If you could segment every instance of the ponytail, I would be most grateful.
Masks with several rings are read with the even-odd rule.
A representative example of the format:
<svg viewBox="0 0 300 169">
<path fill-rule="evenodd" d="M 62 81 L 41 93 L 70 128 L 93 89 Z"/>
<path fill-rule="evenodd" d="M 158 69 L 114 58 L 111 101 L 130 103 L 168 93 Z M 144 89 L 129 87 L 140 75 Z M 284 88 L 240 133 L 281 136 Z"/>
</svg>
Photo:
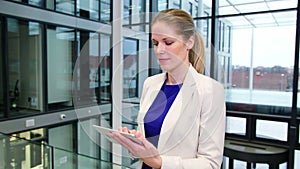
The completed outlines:
<svg viewBox="0 0 300 169">
<path fill-rule="evenodd" d="M 198 31 L 195 31 L 195 37 L 194 44 L 193 48 L 189 51 L 189 60 L 192 65 L 197 71 L 198 73 L 202 74 L 204 73 L 205 55 L 205 50 L 204 43 L 203 39 Z"/>
</svg>

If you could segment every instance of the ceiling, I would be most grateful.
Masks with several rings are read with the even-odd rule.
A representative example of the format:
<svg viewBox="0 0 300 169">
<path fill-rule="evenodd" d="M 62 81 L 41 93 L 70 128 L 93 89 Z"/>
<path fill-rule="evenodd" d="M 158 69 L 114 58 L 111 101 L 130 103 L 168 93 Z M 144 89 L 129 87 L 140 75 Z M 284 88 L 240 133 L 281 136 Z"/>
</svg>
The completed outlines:
<svg viewBox="0 0 300 169">
<path fill-rule="evenodd" d="M 298 0 L 219 0 L 219 15 L 228 15 L 246 13 L 266 11 L 275 10 L 279 10 L 293 8 L 297 8 Z M 291 10 L 293 11 L 288 11 L 276 12 L 257 14 L 245 15 L 233 17 L 226 17 L 226 19 L 232 24 L 233 28 L 237 28 L 254 27 L 279 26 L 294 25 L 296 24 L 297 10 Z M 211 4 L 211 0 L 204 0 L 204 3 Z"/>
</svg>

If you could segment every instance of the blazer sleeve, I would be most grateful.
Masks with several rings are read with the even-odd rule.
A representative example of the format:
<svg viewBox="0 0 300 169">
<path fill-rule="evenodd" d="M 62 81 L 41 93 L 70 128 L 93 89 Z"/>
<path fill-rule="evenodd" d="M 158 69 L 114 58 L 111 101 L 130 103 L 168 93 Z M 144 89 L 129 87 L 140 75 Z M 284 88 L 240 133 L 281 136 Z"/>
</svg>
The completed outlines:
<svg viewBox="0 0 300 169">
<path fill-rule="evenodd" d="M 197 152 L 195 158 L 184 159 L 179 156 L 173 156 L 161 155 L 162 159 L 162 169 L 219 169 L 222 163 L 223 157 L 223 152 L 225 133 L 225 114 L 226 110 L 225 105 L 225 100 L 224 89 L 222 85 L 216 81 L 210 79 L 208 84 L 204 88 L 199 86 L 199 95 L 203 98 L 200 104 L 201 106 L 200 124 L 199 129 L 198 147 Z"/>
</svg>

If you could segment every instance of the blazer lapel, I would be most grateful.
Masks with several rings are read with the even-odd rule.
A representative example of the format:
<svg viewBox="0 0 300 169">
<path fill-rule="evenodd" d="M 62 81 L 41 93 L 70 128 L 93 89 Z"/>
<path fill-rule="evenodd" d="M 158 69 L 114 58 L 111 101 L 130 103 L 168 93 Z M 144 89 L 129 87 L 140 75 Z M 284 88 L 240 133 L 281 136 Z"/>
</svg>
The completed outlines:
<svg viewBox="0 0 300 169">
<path fill-rule="evenodd" d="M 138 123 L 139 123 L 141 127 L 139 130 L 141 133 L 145 135 L 144 126 L 144 118 L 147 112 L 154 101 L 160 90 L 166 78 L 166 73 L 162 73 L 162 74 L 157 75 L 157 77 L 150 82 L 152 83 L 148 85 L 149 88 L 145 94 L 145 98 L 143 102 L 144 103 L 143 107 L 140 107 L 140 109 L 138 119 Z"/>
<path fill-rule="evenodd" d="M 194 70 L 191 65 L 188 71 L 184 81 L 181 89 L 173 103 L 169 110 L 168 114 L 165 118 L 162 126 L 158 144 L 158 151 L 161 153 L 166 150 L 171 146 L 168 141 L 170 137 L 173 133 L 175 129 L 179 119 L 186 118 L 185 115 L 184 110 L 185 108 L 191 101 L 192 96 L 196 89 L 195 81 L 193 75 L 195 70 Z"/>
</svg>

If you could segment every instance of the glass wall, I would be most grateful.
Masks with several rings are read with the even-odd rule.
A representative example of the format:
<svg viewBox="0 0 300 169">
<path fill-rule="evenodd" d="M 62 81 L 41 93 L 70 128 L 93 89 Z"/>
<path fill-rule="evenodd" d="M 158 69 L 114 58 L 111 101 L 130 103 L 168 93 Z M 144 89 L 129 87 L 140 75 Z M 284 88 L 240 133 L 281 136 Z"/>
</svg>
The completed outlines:
<svg viewBox="0 0 300 169">
<path fill-rule="evenodd" d="M 138 85 L 137 87 L 138 81 L 138 41 L 134 39 L 130 39 L 126 38 L 123 42 L 123 69 L 123 97 L 124 99 L 129 98 L 137 97 L 138 95 Z"/>
<path fill-rule="evenodd" d="M 53 154 L 55 163 L 54 166 L 50 166 L 50 168 L 61 169 L 72 168 L 76 168 L 77 163 L 74 161 L 72 152 L 77 152 L 75 151 L 74 150 L 74 135 L 75 129 L 73 124 L 69 124 L 61 126 L 60 126 L 48 129 L 48 144 L 54 147 L 58 149 L 57 150 L 53 152 L 56 154 Z M 71 154 L 66 154 L 65 151 L 69 151 L 70 153 Z"/>
<path fill-rule="evenodd" d="M 168 8 L 168 0 L 158 0 L 158 11 L 160 11 Z"/>
<path fill-rule="evenodd" d="M 111 20 L 111 4 L 110 2 L 112 1 L 108 0 L 100 0 L 100 21 L 103 23 L 109 23 Z"/>
<path fill-rule="evenodd" d="M 99 20 L 103 23 L 110 23 L 111 19 L 111 4 L 110 0 L 46 0 L 48 1 L 40 0 L 10 0 L 25 3 L 34 6 L 45 8 L 59 12 L 71 15 L 74 15 L 88 19 L 93 20 L 99 21 Z M 76 4 L 76 9 L 75 8 L 75 2 Z"/>
<path fill-rule="evenodd" d="M 77 136 L 78 142 L 78 153 L 86 156 L 93 157 L 90 159 L 82 158 L 81 155 L 78 159 L 79 168 L 101 168 L 100 165 L 101 164 L 100 160 L 96 162 L 93 158 L 100 159 L 100 150 L 98 146 L 100 145 L 99 135 L 94 129 L 91 125 L 99 125 L 99 119 L 93 119 L 95 118 L 87 120 L 83 120 L 77 123 L 78 132 Z"/>
<path fill-rule="evenodd" d="M 48 86 L 48 110 L 58 109 L 62 109 L 67 108 L 73 106 L 72 94 L 73 62 L 73 58 L 75 58 L 75 33 L 74 29 L 69 28 L 52 26 L 48 26 L 47 31 L 47 58 L 48 66 L 47 64 Z"/>
<path fill-rule="evenodd" d="M 76 10 L 77 16 L 81 16 L 82 17 L 94 20 L 99 20 L 99 0 L 77 0 L 77 8 Z"/>
<path fill-rule="evenodd" d="M 14 1 L 26 3 L 30 4 L 30 5 L 42 7 L 44 2 L 44 0 L 12 0 Z"/>
<path fill-rule="evenodd" d="M 99 71 L 98 73 L 100 77 L 100 83 L 99 92 L 95 92 L 99 95 L 98 103 L 103 104 L 112 102 L 111 93 L 111 69 L 112 65 L 111 60 L 112 62 L 111 53 L 111 38 L 109 35 L 101 34 L 100 35 L 100 47 L 101 45 L 100 54 Z"/>
<path fill-rule="evenodd" d="M 42 72 L 41 68 L 42 56 L 42 33 L 41 29 L 42 25 L 36 22 L 26 21 L 16 20 L 18 19 L 7 18 L 8 42 L 8 62 L 9 70 L 8 68 L 9 90 L 9 102 L 10 100 L 9 109 L 10 109 L 9 116 L 17 116 L 21 113 L 28 112 L 34 113 L 35 112 L 40 112 L 44 110 L 43 104 L 42 81 Z"/>
<path fill-rule="evenodd" d="M 123 25 L 128 28 L 139 31 L 144 31 L 149 30 L 149 25 L 147 24 L 145 24 L 149 22 L 148 12 L 150 10 L 146 7 L 149 6 L 149 0 L 144 1 L 138 0 L 124 0 L 123 3 L 124 3 L 123 14 Z"/>
<path fill-rule="evenodd" d="M 3 42 L 2 37 L 3 39 L 2 32 L 2 17 L 0 20 L 0 67 L 1 65 L 0 72 L 0 81 L 1 79 L 0 88 L 0 117 L 3 117 L 4 115 L 4 106 L 5 108 L 4 101 L 4 91 L 3 93 L 4 81 L 5 81 L 3 76 L 3 53 L 2 46 L 3 48 L 2 44 Z"/>
<path fill-rule="evenodd" d="M 98 64 L 100 59 L 99 56 L 99 35 L 97 34 L 93 35 L 93 34 L 87 31 L 78 31 L 77 34 L 79 56 L 76 60 L 76 63 L 74 73 L 75 86 L 76 94 L 74 99 L 76 99 L 76 106 L 83 106 L 94 105 L 97 103 L 95 89 L 99 87 Z"/>
<path fill-rule="evenodd" d="M 48 156 L 49 158 L 49 152 L 43 145 L 39 144 L 44 141 L 45 137 L 44 129 L 36 129 L 30 131 L 18 133 L 19 134 L 12 134 L 8 136 L 0 134 L 0 158 L 1 164 L 0 168 L 6 169 L 19 168 L 19 169 L 24 168 L 48 168 L 49 161 Z"/>
<path fill-rule="evenodd" d="M 217 63 L 217 80 L 224 84 L 226 91 L 226 99 L 227 111 L 234 111 L 233 116 L 227 116 L 227 126 L 226 133 L 232 136 L 231 134 L 242 135 L 251 139 L 275 140 L 284 144 L 288 144 L 289 132 L 289 126 L 288 121 L 283 118 L 276 119 L 275 115 L 290 117 L 292 109 L 292 96 L 295 49 L 296 25 L 296 18 L 297 12 L 295 9 L 291 10 L 282 10 L 286 8 L 297 8 L 297 1 L 292 0 L 290 1 L 269 1 L 267 2 L 255 1 L 247 3 L 243 2 L 228 3 L 224 1 L 220 2 L 218 21 L 216 25 L 217 32 L 216 33 L 217 44 L 215 49 L 218 54 Z M 237 129 L 241 128 L 241 125 L 255 130 L 242 131 Z M 273 115 L 274 119 L 264 119 L 264 113 L 266 116 Z M 262 114 L 262 117 L 256 117 L 256 113 Z M 221 16 L 229 14 L 234 16 L 229 17 Z M 260 13 L 250 13 L 252 12 L 262 12 Z M 246 113 L 250 111 L 251 115 Z M 233 117 L 234 115 L 242 117 Z M 278 11 L 271 11 L 276 9 Z"/>
<path fill-rule="evenodd" d="M 110 36 L 104 34 L 94 33 L 86 31 L 78 31 L 77 34 L 78 57 L 75 62 L 74 75 L 73 74 L 74 86 L 74 91 L 73 95 L 76 106 L 76 108 L 81 107 L 94 106 L 92 105 L 111 103 L 111 68 L 110 45 Z"/>
<path fill-rule="evenodd" d="M 75 14 L 74 10 L 75 12 L 75 0 L 47 0 L 46 3 L 46 8 L 49 9 L 64 13 L 73 15 Z"/>
<path fill-rule="evenodd" d="M 248 15 L 233 17 L 221 18 L 219 24 L 219 59 L 218 63 L 221 68 L 218 74 L 218 79 L 226 86 L 226 100 L 229 105 L 229 109 L 242 111 L 240 110 L 248 111 L 271 114 L 290 115 L 292 103 L 293 70 L 295 49 L 296 11 L 271 13 L 264 14 Z M 247 104 L 247 108 L 240 106 L 237 104 Z M 271 109 L 269 109 L 265 107 L 275 107 Z M 226 21 L 226 25 L 223 25 L 224 21 Z"/>
<path fill-rule="evenodd" d="M 131 24 L 132 7 L 132 0 L 124 0 L 123 3 L 124 7 L 123 12 L 123 25 L 127 25 Z"/>
</svg>

